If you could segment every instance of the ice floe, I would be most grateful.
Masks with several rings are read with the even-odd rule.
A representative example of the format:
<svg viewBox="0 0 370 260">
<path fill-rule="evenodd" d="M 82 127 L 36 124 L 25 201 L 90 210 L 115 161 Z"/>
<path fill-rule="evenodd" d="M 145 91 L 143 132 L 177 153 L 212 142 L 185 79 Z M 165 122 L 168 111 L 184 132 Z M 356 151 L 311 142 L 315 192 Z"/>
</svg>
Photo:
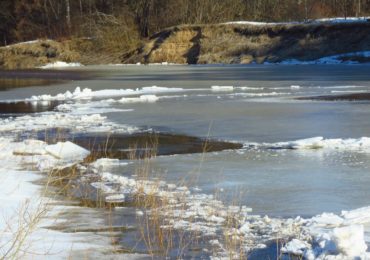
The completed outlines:
<svg viewBox="0 0 370 260">
<path fill-rule="evenodd" d="M 65 113 L 43 113 L 36 117 L 32 116 L 25 116 L 10 118 L 0 119 L 0 132 L 7 133 L 11 135 L 15 133 L 33 132 L 46 129 L 59 128 L 63 128 L 68 129 L 73 132 L 99 132 L 103 131 L 114 132 L 121 132 L 131 133 L 139 130 L 138 128 L 129 126 L 120 125 L 107 121 L 106 117 L 99 114 L 83 115 L 76 115 Z"/>
<path fill-rule="evenodd" d="M 154 103 L 160 99 L 155 95 L 141 95 L 140 97 L 136 98 L 125 98 L 125 97 L 117 101 L 120 103 Z"/>
<path fill-rule="evenodd" d="M 326 139 L 323 137 L 311 137 L 313 138 L 301 139 L 293 141 L 282 142 L 272 143 L 246 143 L 244 148 L 254 148 L 277 149 L 319 149 L 342 150 L 353 150 L 370 151 L 370 138 L 368 137 L 355 138 L 343 139 L 339 138 L 333 139 Z"/>
<path fill-rule="evenodd" d="M 88 156 L 91 152 L 69 141 L 66 142 L 59 142 L 56 144 L 52 145 L 48 145 L 45 147 L 45 151 L 53 156 L 58 159 L 66 160 L 70 160 L 72 159 L 77 160 L 81 160 Z"/>
<path fill-rule="evenodd" d="M 211 86 L 211 90 L 215 92 L 232 92 L 234 89 L 234 87 L 232 86 Z"/>
<path fill-rule="evenodd" d="M 186 91 L 182 88 L 170 88 L 164 87 L 152 86 L 150 87 L 146 87 L 134 89 L 110 89 L 98 90 L 94 91 L 88 88 L 81 89 L 80 87 L 76 87 L 76 88 L 73 92 L 67 91 L 65 93 L 61 93 L 54 96 L 50 95 L 45 95 L 33 96 L 26 100 L 31 101 L 36 101 L 45 100 L 49 101 L 56 100 L 62 101 L 69 100 L 87 100 L 95 98 L 99 99 L 111 97 L 122 97 L 140 95 L 145 95 L 159 93 L 167 93 L 182 92 Z"/>
</svg>

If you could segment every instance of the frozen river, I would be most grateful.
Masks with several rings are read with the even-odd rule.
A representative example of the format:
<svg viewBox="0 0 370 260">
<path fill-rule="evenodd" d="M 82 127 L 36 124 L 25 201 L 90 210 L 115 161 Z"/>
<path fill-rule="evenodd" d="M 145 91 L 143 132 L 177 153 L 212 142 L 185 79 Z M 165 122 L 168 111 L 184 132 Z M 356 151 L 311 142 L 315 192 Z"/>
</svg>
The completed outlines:
<svg viewBox="0 0 370 260">
<path fill-rule="evenodd" d="M 370 101 L 323 101 L 301 100 L 296 98 L 370 92 L 370 66 L 323 65 L 287 66 L 266 65 L 262 66 L 105 66 L 80 68 L 98 72 L 99 78 L 74 81 L 46 86 L 10 89 L 0 92 L 1 101 L 30 99 L 34 102 L 44 102 L 57 101 L 63 104 L 60 109 L 74 115 L 98 113 L 114 124 L 125 125 L 126 131 L 133 133 L 149 131 L 187 135 L 239 143 L 244 148 L 218 152 L 161 156 L 151 160 L 150 169 L 154 176 L 160 176 L 168 183 L 186 183 L 190 187 L 197 187 L 205 194 L 214 194 L 226 204 L 237 202 L 252 208 L 254 213 L 274 217 L 292 217 L 299 216 L 310 217 L 323 212 L 333 212 L 337 214 L 342 210 L 349 210 L 370 205 L 370 138 Z M 136 162 L 127 166 L 113 168 L 112 173 L 125 176 L 135 171 Z"/>
</svg>

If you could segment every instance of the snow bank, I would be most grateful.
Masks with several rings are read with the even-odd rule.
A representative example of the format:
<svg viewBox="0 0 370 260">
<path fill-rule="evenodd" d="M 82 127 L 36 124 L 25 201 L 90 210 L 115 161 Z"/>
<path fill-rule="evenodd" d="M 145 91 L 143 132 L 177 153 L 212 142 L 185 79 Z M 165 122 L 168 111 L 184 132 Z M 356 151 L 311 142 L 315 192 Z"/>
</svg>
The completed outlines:
<svg viewBox="0 0 370 260">
<path fill-rule="evenodd" d="M 343 139 L 339 138 L 335 139 L 325 139 L 322 137 L 312 137 L 314 138 L 301 139 L 293 141 L 273 143 L 246 143 L 244 148 L 253 148 L 258 147 L 256 148 L 275 149 L 320 149 L 343 150 L 357 150 L 366 151 L 370 152 L 370 138 L 368 137 Z"/>
<path fill-rule="evenodd" d="M 45 65 L 40 67 L 42 69 L 53 69 L 60 68 L 75 67 L 79 67 L 84 66 L 80 63 L 69 63 L 61 61 L 57 61 L 53 63 L 49 63 Z"/>
</svg>

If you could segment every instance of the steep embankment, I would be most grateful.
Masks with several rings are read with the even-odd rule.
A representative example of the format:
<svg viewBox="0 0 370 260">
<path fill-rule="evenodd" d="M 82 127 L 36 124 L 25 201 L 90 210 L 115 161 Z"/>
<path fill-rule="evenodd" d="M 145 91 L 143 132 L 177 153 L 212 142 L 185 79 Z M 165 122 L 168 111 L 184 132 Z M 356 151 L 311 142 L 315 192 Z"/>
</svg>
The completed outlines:
<svg viewBox="0 0 370 260">
<path fill-rule="evenodd" d="M 241 64 L 271 62 L 273 63 L 291 59 L 306 61 L 315 60 L 323 57 L 346 53 L 370 50 L 370 22 L 363 21 L 350 23 L 320 23 L 298 24 L 222 24 L 215 25 L 185 26 L 173 27 L 153 35 L 143 47 L 135 51 L 122 56 L 122 63 L 153 63 L 168 62 L 184 64 L 195 64 L 230 63 Z M 353 60 L 361 62 L 369 62 L 370 58 L 356 55 L 341 57 L 342 60 Z"/>
</svg>

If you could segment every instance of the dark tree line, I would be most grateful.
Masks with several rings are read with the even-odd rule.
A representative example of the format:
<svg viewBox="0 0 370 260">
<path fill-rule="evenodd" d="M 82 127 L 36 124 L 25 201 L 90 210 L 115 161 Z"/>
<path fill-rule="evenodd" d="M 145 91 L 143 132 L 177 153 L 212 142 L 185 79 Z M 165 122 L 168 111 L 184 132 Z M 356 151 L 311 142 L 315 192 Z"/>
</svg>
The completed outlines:
<svg viewBox="0 0 370 260">
<path fill-rule="evenodd" d="M 214 23 L 236 20 L 276 21 L 302 21 L 315 18 L 339 16 L 343 17 L 354 16 L 365 16 L 370 14 L 370 0 L 0 0 L 0 45 L 8 44 L 12 42 L 30 40 L 41 37 L 56 38 L 68 38 L 72 36 L 83 37 L 100 37 L 111 30 L 114 33 L 126 33 L 128 38 L 133 37 L 144 38 L 157 31 L 170 26 L 184 24 Z"/>
</svg>

